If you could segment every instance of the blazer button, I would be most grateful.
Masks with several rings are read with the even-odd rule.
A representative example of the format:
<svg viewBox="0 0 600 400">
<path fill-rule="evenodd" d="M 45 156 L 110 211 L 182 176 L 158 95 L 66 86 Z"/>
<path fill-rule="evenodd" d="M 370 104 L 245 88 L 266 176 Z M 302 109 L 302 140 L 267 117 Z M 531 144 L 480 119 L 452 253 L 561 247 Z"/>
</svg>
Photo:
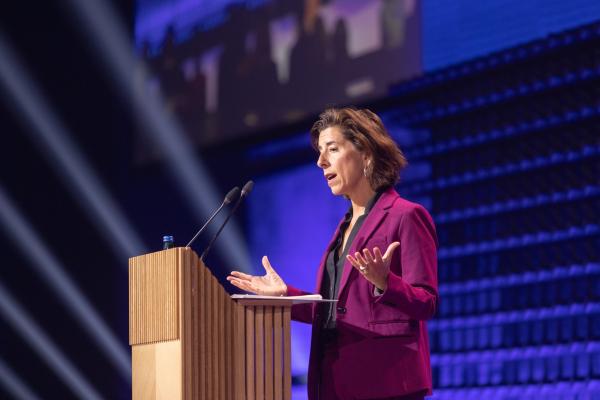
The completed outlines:
<svg viewBox="0 0 600 400">
<path fill-rule="evenodd" d="M 337 307 L 336 310 L 338 314 L 345 314 L 346 312 L 346 308 L 344 307 Z"/>
</svg>

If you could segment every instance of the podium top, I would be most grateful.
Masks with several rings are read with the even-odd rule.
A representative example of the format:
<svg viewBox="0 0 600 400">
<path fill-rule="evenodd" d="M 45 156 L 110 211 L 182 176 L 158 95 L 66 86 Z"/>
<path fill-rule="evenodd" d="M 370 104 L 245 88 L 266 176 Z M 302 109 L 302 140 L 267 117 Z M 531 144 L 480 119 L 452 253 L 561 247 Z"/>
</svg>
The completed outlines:
<svg viewBox="0 0 600 400">
<path fill-rule="evenodd" d="M 284 306 L 289 305 L 309 303 L 334 302 L 338 300 L 324 299 L 318 294 L 295 296 L 272 296 L 262 295 L 240 294 L 235 294 L 230 297 L 244 305 L 272 305 L 276 306 L 279 305 Z"/>
</svg>

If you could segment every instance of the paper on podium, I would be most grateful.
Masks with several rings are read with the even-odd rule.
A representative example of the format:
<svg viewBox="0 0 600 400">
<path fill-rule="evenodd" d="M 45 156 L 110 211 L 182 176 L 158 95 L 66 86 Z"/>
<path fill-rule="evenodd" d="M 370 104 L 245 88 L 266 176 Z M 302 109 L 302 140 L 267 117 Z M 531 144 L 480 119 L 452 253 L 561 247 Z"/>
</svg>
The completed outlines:
<svg viewBox="0 0 600 400">
<path fill-rule="evenodd" d="M 337 300 L 323 299 L 321 295 L 317 294 L 306 295 L 296 296 L 273 296 L 263 295 L 241 294 L 233 294 L 230 298 L 237 300 L 267 300 L 274 301 L 291 302 L 292 304 L 296 304 L 318 302 L 337 302 Z"/>
</svg>

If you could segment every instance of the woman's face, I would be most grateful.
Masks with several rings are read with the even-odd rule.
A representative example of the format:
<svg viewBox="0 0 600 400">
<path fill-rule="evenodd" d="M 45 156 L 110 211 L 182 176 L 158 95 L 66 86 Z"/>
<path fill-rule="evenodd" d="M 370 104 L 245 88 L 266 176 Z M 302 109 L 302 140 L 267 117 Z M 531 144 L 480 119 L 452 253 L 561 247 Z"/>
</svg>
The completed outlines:
<svg viewBox="0 0 600 400">
<path fill-rule="evenodd" d="M 353 143 L 347 140 L 338 127 L 330 127 L 320 132 L 318 143 L 319 158 L 316 164 L 323 170 L 325 178 L 331 190 L 334 195 L 345 195 L 351 198 L 353 194 L 367 183 L 363 171 L 367 161 L 367 157 L 356 148 Z"/>
</svg>

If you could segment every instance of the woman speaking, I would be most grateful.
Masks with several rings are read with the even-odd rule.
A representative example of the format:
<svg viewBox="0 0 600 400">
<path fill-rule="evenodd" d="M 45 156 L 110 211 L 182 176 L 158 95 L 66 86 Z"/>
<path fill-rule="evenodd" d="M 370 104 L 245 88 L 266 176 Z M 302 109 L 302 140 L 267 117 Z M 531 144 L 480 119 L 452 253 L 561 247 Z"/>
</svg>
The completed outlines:
<svg viewBox="0 0 600 400">
<path fill-rule="evenodd" d="M 313 325 L 308 379 L 308 395 L 310 400 L 359 399 L 422 399 L 432 391 L 429 348 L 426 321 L 435 314 L 438 301 L 437 276 L 437 242 L 434 224 L 428 212 L 421 206 L 401 198 L 393 188 L 399 179 L 399 173 L 406 165 L 406 159 L 386 130 L 380 118 L 371 111 L 345 108 L 324 110 L 310 132 L 312 145 L 318 152 L 317 166 L 322 169 L 328 185 L 334 195 L 342 195 L 350 201 L 349 210 L 341 221 L 324 253 L 316 279 L 316 292 L 329 299 L 338 299 L 337 303 L 308 304 L 292 306 L 292 319 Z M 237 287 L 260 295 L 301 295 L 306 293 L 285 283 L 275 271 L 266 256 L 261 260 L 267 275 L 254 277 L 234 270 L 227 279 Z"/>
</svg>

